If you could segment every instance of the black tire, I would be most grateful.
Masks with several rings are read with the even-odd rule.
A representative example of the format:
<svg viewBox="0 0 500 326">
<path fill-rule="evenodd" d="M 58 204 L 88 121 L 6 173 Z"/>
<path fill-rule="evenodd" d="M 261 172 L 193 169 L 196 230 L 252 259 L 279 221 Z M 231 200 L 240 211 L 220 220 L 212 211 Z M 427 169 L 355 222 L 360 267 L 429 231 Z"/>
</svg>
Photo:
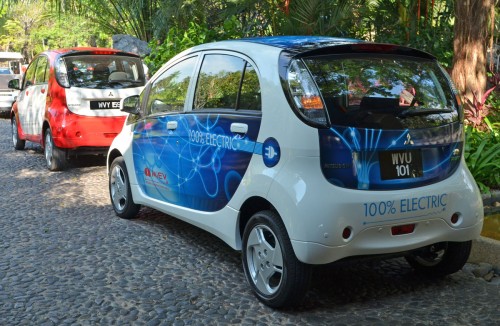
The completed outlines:
<svg viewBox="0 0 500 326">
<path fill-rule="evenodd" d="M 136 218 L 141 206 L 133 202 L 128 173 L 123 157 L 119 157 L 115 158 L 111 165 L 109 173 L 109 190 L 112 206 L 117 216 L 126 219 L 131 219 Z"/>
<path fill-rule="evenodd" d="M 19 136 L 17 124 L 16 116 L 13 116 L 11 120 L 12 139 L 14 147 L 17 150 L 23 150 L 25 147 L 25 140 L 21 139 Z"/>
<path fill-rule="evenodd" d="M 51 171 L 61 171 L 65 169 L 67 162 L 66 155 L 66 151 L 62 149 L 57 147 L 54 143 L 50 128 L 45 131 L 44 154 L 47 168 Z"/>
<path fill-rule="evenodd" d="M 253 215 L 245 227 L 242 242 L 242 260 L 244 272 L 247 280 L 257 298 L 266 305 L 275 308 L 293 307 L 300 304 L 309 288 L 311 279 L 312 267 L 299 261 L 295 255 L 285 227 L 279 216 L 271 211 L 262 211 Z"/>
<path fill-rule="evenodd" d="M 405 257 L 408 263 L 417 271 L 428 276 L 437 277 L 442 277 L 456 272 L 463 268 L 469 257 L 472 245 L 472 241 L 467 241 L 465 242 L 448 242 L 438 243 L 421 249 Z"/>
</svg>

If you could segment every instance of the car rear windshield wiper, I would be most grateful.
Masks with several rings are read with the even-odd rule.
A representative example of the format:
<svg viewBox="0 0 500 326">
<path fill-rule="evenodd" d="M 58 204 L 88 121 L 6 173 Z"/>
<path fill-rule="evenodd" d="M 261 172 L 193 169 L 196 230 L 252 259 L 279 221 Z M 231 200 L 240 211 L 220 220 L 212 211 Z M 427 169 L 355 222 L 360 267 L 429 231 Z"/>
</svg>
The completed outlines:
<svg viewBox="0 0 500 326">
<path fill-rule="evenodd" d="M 433 114 L 448 113 L 453 113 L 453 109 L 424 109 L 418 108 L 420 109 L 408 109 L 401 111 L 398 115 L 398 117 L 405 117 L 423 115 Z"/>
</svg>

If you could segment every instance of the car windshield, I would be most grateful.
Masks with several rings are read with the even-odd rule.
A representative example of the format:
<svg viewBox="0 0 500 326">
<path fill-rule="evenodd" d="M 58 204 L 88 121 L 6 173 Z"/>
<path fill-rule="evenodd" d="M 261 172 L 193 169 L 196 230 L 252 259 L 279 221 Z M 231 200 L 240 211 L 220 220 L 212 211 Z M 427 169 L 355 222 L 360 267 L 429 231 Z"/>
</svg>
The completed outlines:
<svg viewBox="0 0 500 326">
<path fill-rule="evenodd" d="M 69 56 L 64 59 L 65 66 L 67 73 L 67 80 L 70 87 L 80 87 L 101 89 L 106 88 L 125 88 L 142 86 L 146 83 L 141 60 L 135 57 L 112 55 L 81 55 L 79 56 Z"/>
<path fill-rule="evenodd" d="M 369 128 L 398 129 L 403 128 L 425 128 L 453 122 L 458 120 L 458 110 L 454 94 L 445 73 L 434 61 L 410 57 L 382 55 L 373 56 L 363 55 L 353 55 L 348 57 L 330 56 L 309 57 L 303 60 L 311 73 L 320 91 L 326 106 L 331 125 L 336 125 Z"/>
</svg>

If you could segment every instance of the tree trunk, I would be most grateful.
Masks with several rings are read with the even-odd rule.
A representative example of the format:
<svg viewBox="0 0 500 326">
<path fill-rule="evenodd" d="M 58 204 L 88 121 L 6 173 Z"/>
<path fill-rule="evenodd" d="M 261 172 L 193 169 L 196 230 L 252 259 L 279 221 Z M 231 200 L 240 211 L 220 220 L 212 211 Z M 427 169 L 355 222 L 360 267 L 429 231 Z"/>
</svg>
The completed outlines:
<svg viewBox="0 0 500 326">
<path fill-rule="evenodd" d="M 467 98 L 473 101 L 473 93 L 479 100 L 485 92 L 487 78 L 486 73 L 487 62 L 486 57 L 486 47 L 488 43 L 488 20 L 490 12 L 494 4 L 494 0 L 455 0 L 454 52 L 452 72 L 452 78 L 459 91 Z"/>
</svg>

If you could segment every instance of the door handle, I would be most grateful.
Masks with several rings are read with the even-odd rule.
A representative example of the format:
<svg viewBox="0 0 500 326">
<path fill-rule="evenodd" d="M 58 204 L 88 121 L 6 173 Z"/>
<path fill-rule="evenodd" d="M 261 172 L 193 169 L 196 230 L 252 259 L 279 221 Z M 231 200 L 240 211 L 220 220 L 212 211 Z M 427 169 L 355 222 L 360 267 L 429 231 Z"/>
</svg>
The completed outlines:
<svg viewBox="0 0 500 326">
<path fill-rule="evenodd" d="M 178 125 L 177 121 L 168 121 L 167 124 L 167 129 L 170 130 L 176 130 L 178 126 Z"/>
<path fill-rule="evenodd" d="M 230 126 L 230 131 L 234 133 L 241 134 L 246 134 L 248 131 L 248 125 L 244 123 L 232 123 Z"/>
</svg>

